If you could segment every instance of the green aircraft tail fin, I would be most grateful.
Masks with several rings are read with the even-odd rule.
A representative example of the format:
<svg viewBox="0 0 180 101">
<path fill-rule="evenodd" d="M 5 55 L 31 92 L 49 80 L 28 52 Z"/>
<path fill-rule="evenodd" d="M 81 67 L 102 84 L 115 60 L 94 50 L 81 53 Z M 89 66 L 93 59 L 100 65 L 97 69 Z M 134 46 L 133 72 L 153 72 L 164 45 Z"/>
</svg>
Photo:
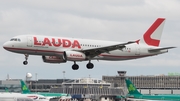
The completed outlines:
<svg viewBox="0 0 180 101">
<path fill-rule="evenodd" d="M 23 80 L 20 80 L 21 84 L 22 93 L 30 93 L 30 90 L 29 89 Z"/>
<path fill-rule="evenodd" d="M 9 90 L 6 86 L 4 89 L 5 89 L 5 92 L 9 92 Z"/>
<path fill-rule="evenodd" d="M 136 88 L 132 82 L 128 79 L 125 79 L 127 88 L 129 92 L 129 94 L 133 95 L 134 94 L 138 95 L 142 95 Z"/>
</svg>

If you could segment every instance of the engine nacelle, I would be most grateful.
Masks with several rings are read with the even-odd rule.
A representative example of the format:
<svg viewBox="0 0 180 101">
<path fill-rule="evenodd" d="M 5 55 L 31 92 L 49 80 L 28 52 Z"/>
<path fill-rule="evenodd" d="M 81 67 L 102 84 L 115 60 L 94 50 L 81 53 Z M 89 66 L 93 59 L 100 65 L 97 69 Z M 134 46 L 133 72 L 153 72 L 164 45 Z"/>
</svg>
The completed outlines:
<svg viewBox="0 0 180 101">
<path fill-rule="evenodd" d="M 65 63 L 66 61 L 66 59 L 62 56 L 42 56 L 43 61 L 47 63 Z"/>
<path fill-rule="evenodd" d="M 65 59 L 68 61 L 81 61 L 86 60 L 86 55 L 83 53 L 75 51 L 65 51 L 64 54 Z"/>
</svg>

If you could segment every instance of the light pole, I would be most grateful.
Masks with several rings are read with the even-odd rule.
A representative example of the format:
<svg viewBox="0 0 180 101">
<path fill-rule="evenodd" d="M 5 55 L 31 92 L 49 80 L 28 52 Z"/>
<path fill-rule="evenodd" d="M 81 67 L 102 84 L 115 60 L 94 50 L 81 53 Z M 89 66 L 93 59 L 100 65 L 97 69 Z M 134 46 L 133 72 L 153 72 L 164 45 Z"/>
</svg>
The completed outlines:
<svg viewBox="0 0 180 101">
<path fill-rule="evenodd" d="M 35 80 L 36 78 L 35 82 L 36 80 L 35 87 L 35 92 L 37 92 L 37 73 L 35 73 Z"/>
<path fill-rule="evenodd" d="M 64 83 L 65 75 L 65 71 L 63 71 L 63 81 Z"/>
<path fill-rule="evenodd" d="M 64 92 L 64 83 L 65 75 L 65 71 L 63 71 L 63 81 L 62 85 L 63 89 L 63 94 Z"/>
</svg>

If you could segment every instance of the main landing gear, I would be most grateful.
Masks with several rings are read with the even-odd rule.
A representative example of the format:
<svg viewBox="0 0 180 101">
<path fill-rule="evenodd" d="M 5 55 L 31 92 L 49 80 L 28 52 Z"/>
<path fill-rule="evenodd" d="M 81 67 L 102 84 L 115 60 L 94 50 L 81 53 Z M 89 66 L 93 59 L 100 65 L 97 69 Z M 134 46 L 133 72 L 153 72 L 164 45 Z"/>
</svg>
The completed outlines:
<svg viewBox="0 0 180 101">
<path fill-rule="evenodd" d="M 75 60 L 73 65 L 72 66 L 73 71 L 74 70 L 78 70 L 79 69 L 79 65 L 75 63 L 77 62 Z M 94 64 L 89 61 L 89 63 L 85 66 L 89 69 L 92 69 L 94 66 Z"/>
<path fill-rule="evenodd" d="M 28 60 L 27 62 L 28 59 L 28 56 L 30 55 L 26 54 L 25 55 L 25 61 L 23 61 L 23 64 L 26 65 L 28 64 Z"/>
<path fill-rule="evenodd" d="M 92 69 L 94 66 L 93 62 L 92 64 L 91 61 L 89 61 L 89 63 L 85 66 L 89 69 Z"/>
<path fill-rule="evenodd" d="M 79 68 L 79 64 L 78 66 L 74 60 L 74 64 L 72 66 L 73 71 L 74 70 L 78 70 Z"/>
</svg>

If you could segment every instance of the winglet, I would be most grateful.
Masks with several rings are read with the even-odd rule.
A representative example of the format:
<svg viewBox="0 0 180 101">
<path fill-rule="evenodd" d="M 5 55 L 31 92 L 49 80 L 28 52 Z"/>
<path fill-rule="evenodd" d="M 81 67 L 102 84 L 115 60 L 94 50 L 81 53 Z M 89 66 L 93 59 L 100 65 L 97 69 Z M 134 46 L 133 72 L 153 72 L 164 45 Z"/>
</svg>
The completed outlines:
<svg viewBox="0 0 180 101">
<path fill-rule="evenodd" d="M 140 40 L 141 39 L 135 41 L 138 45 Z"/>
<path fill-rule="evenodd" d="M 30 90 L 29 89 L 23 80 L 20 80 L 21 84 L 22 93 L 30 93 Z"/>
</svg>

